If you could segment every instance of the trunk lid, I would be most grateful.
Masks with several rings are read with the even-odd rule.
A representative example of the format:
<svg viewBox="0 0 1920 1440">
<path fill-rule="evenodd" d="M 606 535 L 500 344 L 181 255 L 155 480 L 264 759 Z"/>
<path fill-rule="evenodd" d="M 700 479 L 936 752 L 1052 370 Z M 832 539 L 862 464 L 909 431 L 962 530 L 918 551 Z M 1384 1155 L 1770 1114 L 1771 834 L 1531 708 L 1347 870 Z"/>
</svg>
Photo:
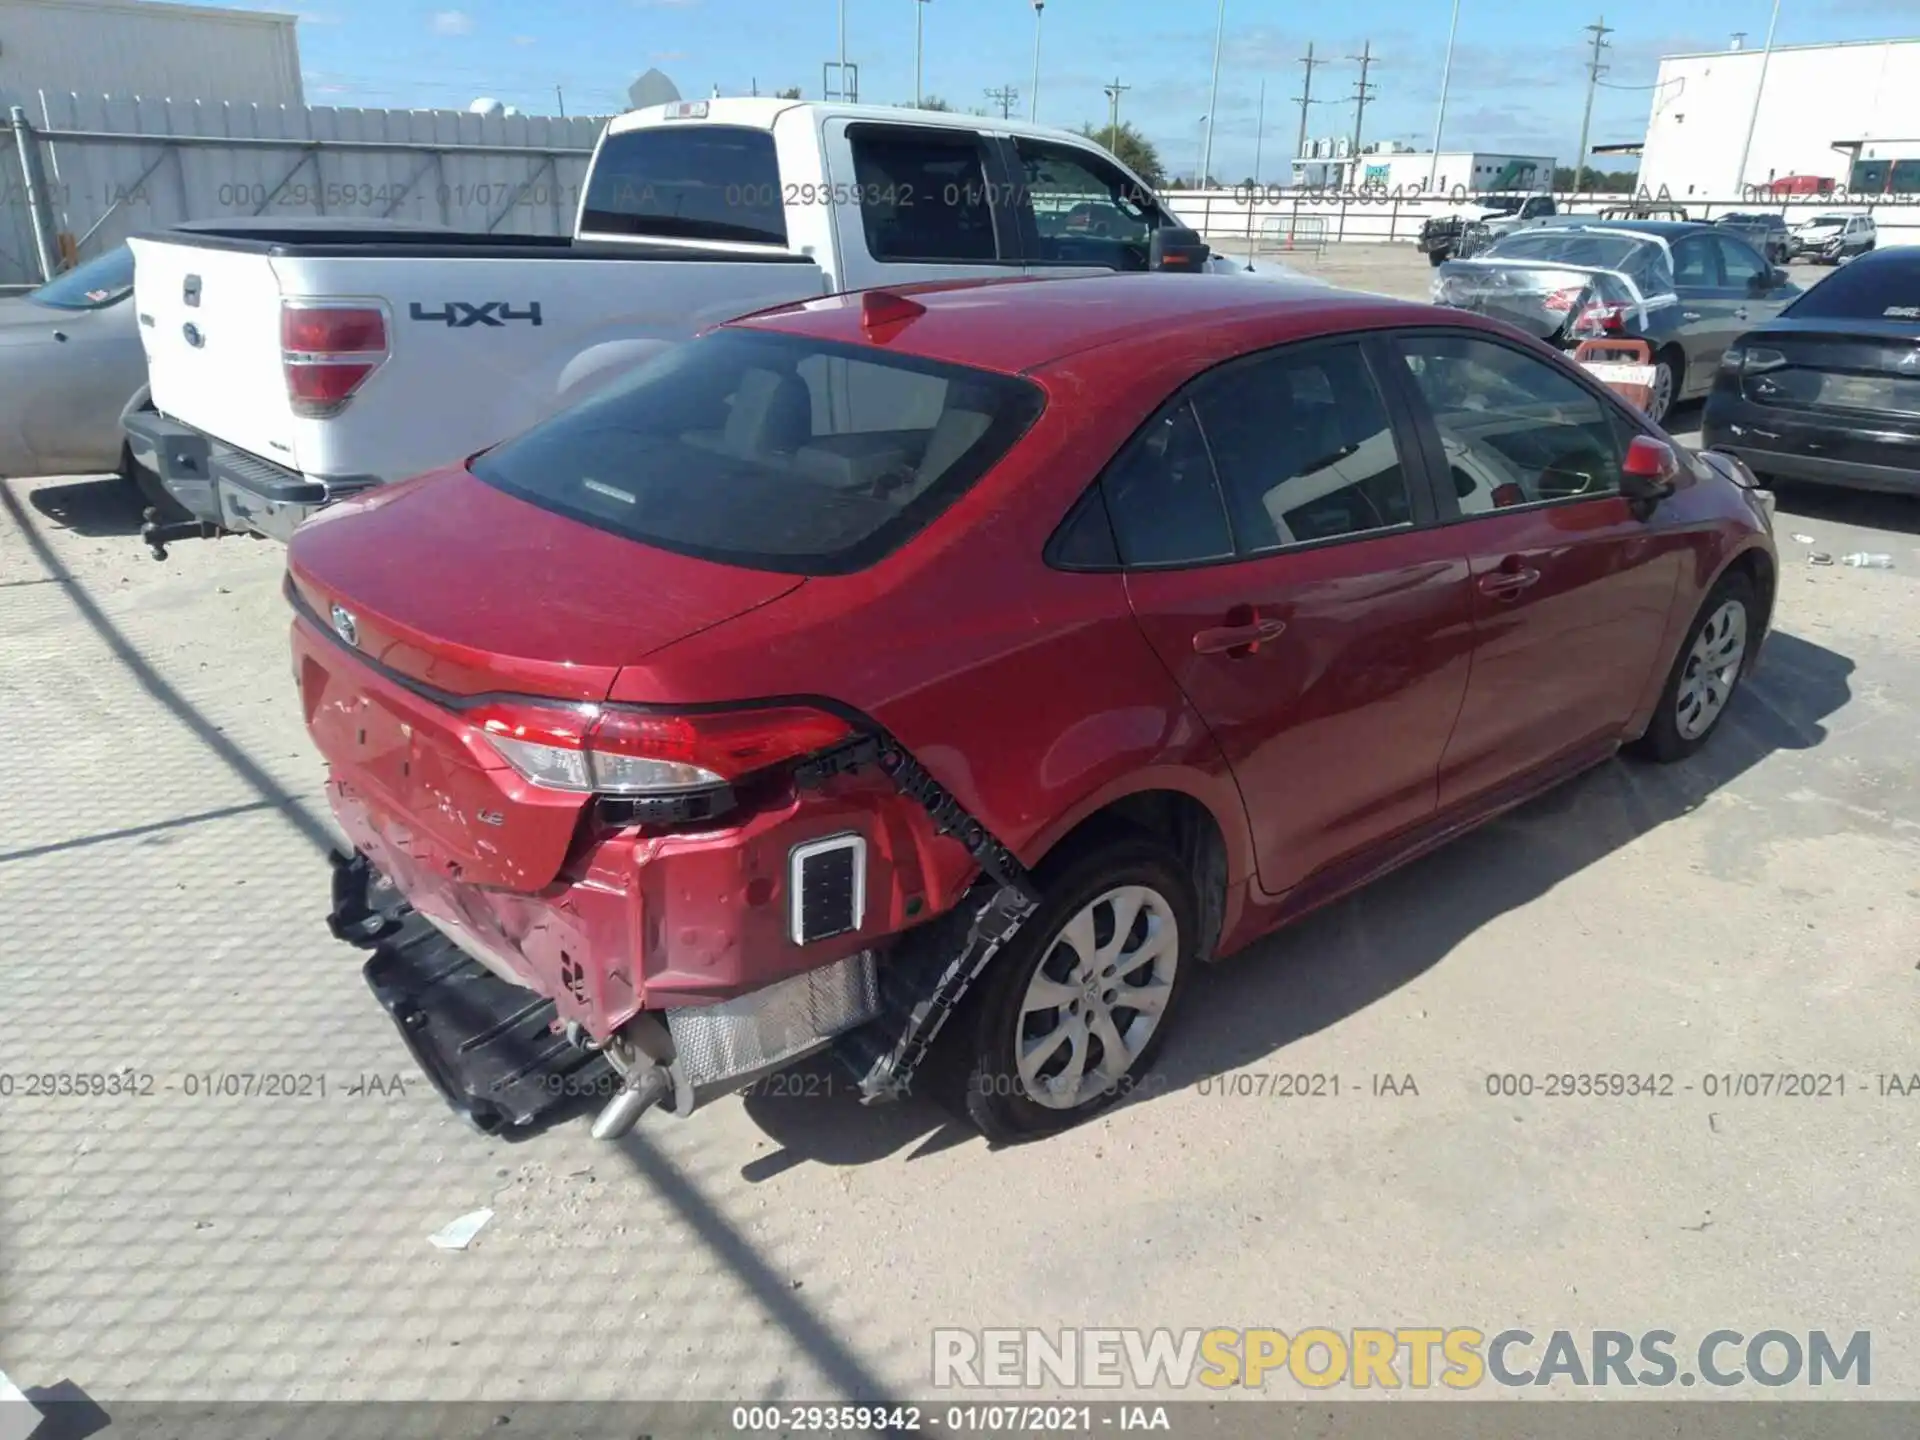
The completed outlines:
<svg viewBox="0 0 1920 1440">
<path fill-rule="evenodd" d="M 673 643 L 782 597 L 804 579 L 721 564 L 660 550 L 542 509 L 452 467 L 331 507 L 299 529 L 289 549 L 289 572 L 303 606 L 325 626 L 337 604 L 350 614 L 360 650 L 394 672 L 456 696 L 508 691 L 584 703 L 604 699 L 618 671 Z"/>
<path fill-rule="evenodd" d="M 155 409 L 222 442 L 292 469 L 300 468 L 295 442 L 296 421 L 288 401 L 281 357 L 279 285 L 270 256 L 197 243 L 189 239 L 149 237 L 129 241 L 135 257 L 134 300 Z"/>
<path fill-rule="evenodd" d="M 1443 263 L 1434 281 L 1434 303 L 1499 319 L 1536 337 L 1548 340 L 1560 336 L 1586 305 L 1600 299 L 1600 271 L 1576 266 L 1518 261 L 1460 260 Z"/>
<path fill-rule="evenodd" d="M 1870 418 L 1875 428 L 1920 432 L 1920 324 L 1913 321 L 1810 321 L 1782 321 L 1742 338 L 1740 345 L 1748 360 L 1740 375 L 1742 396 L 1756 405 L 1823 414 Z"/>
</svg>

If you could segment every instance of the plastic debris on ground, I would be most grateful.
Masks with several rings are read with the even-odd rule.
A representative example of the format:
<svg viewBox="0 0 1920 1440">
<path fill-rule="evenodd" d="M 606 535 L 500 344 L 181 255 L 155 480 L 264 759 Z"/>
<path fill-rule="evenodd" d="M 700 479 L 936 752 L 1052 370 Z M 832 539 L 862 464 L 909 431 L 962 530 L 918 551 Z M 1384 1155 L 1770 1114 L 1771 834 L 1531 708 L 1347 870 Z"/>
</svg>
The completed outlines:
<svg viewBox="0 0 1920 1440">
<path fill-rule="evenodd" d="M 1841 558 L 1841 564 L 1856 568 L 1890 569 L 1894 568 L 1892 555 L 1885 553 L 1853 552 Z"/>
<path fill-rule="evenodd" d="M 489 1208 L 468 1213 L 450 1222 L 439 1231 L 429 1237 L 430 1243 L 437 1248 L 448 1250 L 465 1250 L 491 1219 L 494 1212 Z"/>
<path fill-rule="evenodd" d="M 1806 534 L 1798 533 L 1794 533 L 1791 537 L 1795 542 L 1803 544 L 1811 544 L 1815 543 L 1815 537 Z"/>
<path fill-rule="evenodd" d="M 1832 554 L 1824 552 L 1813 552 L 1807 557 L 1810 563 L 1817 566 L 1829 566 L 1834 564 Z"/>
</svg>

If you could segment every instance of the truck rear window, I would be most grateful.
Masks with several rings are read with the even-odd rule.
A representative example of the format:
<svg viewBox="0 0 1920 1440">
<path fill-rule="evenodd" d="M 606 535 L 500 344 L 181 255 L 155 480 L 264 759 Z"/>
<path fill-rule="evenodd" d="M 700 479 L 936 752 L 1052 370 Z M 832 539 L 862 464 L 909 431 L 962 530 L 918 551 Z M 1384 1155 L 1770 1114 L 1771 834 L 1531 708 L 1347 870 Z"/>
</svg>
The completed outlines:
<svg viewBox="0 0 1920 1440">
<path fill-rule="evenodd" d="M 673 238 L 786 244 L 787 236 L 778 164 L 772 135 L 764 130 L 720 125 L 662 125 L 607 136 L 593 165 L 580 224 L 580 232 Z"/>
<path fill-rule="evenodd" d="M 724 330 L 671 348 L 611 388 L 474 460 L 471 473 L 487 483 L 547 509 L 631 539 L 699 558 L 798 575 L 841 574 L 870 565 L 917 533 L 992 467 L 1023 434 L 1042 410 L 1042 394 L 1030 381 L 860 347 L 744 330 Z"/>
<path fill-rule="evenodd" d="M 1784 310 L 1783 316 L 1794 319 L 1883 320 L 1920 323 L 1920 250 L 1894 249 L 1855 261 L 1816 283 Z"/>
</svg>

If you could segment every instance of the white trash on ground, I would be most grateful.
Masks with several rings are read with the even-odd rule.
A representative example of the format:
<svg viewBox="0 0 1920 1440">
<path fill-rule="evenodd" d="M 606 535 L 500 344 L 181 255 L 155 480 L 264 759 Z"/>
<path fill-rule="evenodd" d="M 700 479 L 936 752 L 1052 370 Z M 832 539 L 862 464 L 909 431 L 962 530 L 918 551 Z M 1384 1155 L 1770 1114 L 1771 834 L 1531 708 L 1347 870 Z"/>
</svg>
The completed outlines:
<svg viewBox="0 0 1920 1440">
<path fill-rule="evenodd" d="M 464 1215 L 450 1222 L 439 1231 L 429 1237 L 430 1243 L 438 1248 L 448 1250 L 465 1250 L 492 1218 L 494 1213 L 489 1207 Z"/>
</svg>

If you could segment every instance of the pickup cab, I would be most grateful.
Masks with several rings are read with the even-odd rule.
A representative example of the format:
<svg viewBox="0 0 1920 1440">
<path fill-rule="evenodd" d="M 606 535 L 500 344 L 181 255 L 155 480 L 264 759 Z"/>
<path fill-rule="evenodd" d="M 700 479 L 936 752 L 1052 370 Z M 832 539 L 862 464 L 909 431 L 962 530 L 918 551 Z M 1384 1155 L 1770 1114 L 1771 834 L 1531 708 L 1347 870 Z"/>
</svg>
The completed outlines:
<svg viewBox="0 0 1920 1440">
<path fill-rule="evenodd" d="M 740 97 L 654 106 L 611 120 L 596 145 L 571 237 L 507 238 L 456 232 L 321 230 L 271 237 L 214 227 L 134 238 L 136 311 L 150 370 L 151 408 L 127 416 L 128 446 L 193 518 L 167 523 L 151 513 L 143 536 L 156 555 L 187 536 L 242 531 L 283 539 L 308 515 L 340 498 L 479 452 L 570 405 L 673 345 L 730 318 L 829 293 L 932 281 L 1170 268 L 1240 269 L 1196 243 L 1142 180 L 1099 146 L 1073 133 L 944 113 Z"/>
</svg>

